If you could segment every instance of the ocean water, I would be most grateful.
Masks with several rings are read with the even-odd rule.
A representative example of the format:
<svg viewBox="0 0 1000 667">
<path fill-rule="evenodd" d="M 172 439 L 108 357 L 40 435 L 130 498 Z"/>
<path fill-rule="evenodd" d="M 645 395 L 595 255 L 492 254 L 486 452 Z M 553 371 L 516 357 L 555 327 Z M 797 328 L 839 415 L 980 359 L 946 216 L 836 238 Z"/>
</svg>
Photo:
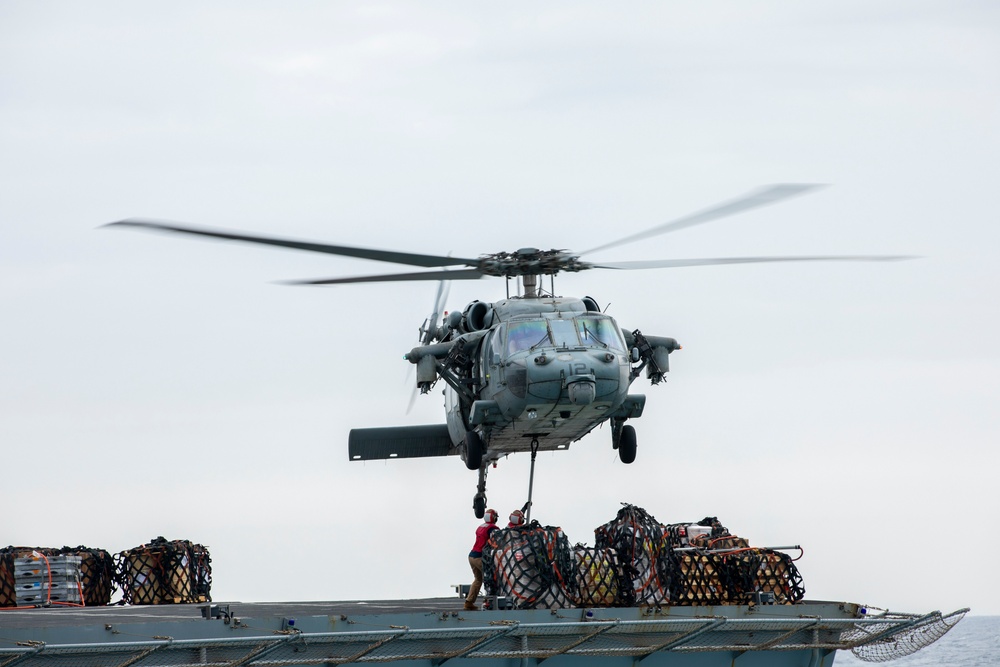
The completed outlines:
<svg viewBox="0 0 1000 667">
<path fill-rule="evenodd" d="M 850 651 L 838 651 L 834 663 L 835 667 L 839 667 L 883 664 L 894 667 L 927 667 L 936 666 L 978 667 L 983 666 L 1000 667 L 1000 616 L 967 616 L 938 641 L 917 653 L 885 663 L 870 663 L 859 660 Z"/>
</svg>

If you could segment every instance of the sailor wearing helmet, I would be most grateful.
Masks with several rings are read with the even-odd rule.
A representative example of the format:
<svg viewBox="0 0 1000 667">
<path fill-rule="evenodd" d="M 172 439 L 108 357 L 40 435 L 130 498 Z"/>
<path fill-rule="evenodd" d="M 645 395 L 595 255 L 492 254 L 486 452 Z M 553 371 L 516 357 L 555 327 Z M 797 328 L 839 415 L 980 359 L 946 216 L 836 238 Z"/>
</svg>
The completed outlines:
<svg viewBox="0 0 1000 667">
<path fill-rule="evenodd" d="M 483 584 L 483 578 L 482 551 L 492 531 L 497 529 L 498 513 L 492 509 L 487 509 L 484 514 L 484 523 L 477 528 L 475 543 L 469 554 L 469 564 L 475 576 L 464 605 L 465 610 L 477 610 L 476 600 Z"/>
</svg>

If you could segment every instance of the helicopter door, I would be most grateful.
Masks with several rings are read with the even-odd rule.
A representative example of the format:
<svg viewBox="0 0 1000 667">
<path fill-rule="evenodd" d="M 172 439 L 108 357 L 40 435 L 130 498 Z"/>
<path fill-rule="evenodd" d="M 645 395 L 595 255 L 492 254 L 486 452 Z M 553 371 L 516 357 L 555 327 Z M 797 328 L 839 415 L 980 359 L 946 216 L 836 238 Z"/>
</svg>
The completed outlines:
<svg viewBox="0 0 1000 667">
<path fill-rule="evenodd" d="M 460 401 L 458 396 L 454 389 L 450 386 L 446 386 L 444 392 L 446 419 L 449 435 L 454 446 L 456 447 L 464 443 L 466 434 L 468 428 L 462 413 Z"/>
<path fill-rule="evenodd" d="M 502 366 L 499 362 L 501 357 L 503 336 L 503 327 L 501 326 L 489 332 L 481 347 L 481 353 L 479 357 L 479 377 L 481 381 L 481 388 L 479 393 L 481 398 L 491 398 L 502 379 L 501 374 Z"/>
</svg>

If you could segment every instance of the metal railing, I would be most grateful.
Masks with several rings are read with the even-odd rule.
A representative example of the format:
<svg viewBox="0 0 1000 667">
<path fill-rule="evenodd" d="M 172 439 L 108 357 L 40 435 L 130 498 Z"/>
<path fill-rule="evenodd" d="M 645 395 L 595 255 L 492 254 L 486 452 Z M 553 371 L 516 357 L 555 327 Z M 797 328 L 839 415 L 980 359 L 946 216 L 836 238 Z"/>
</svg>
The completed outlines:
<svg viewBox="0 0 1000 667">
<path fill-rule="evenodd" d="M 815 617 L 754 619 L 717 617 L 554 623 L 520 623 L 508 620 L 461 628 L 410 629 L 405 627 L 353 632 L 272 634 L 235 638 L 173 640 L 166 638 L 149 641 L 55 645 L 36 642 L 0 649 L 0 667 L 151 667 L 195 664 L 204 667 L 268 667 L 404 661 L 429 661 L 437 666 L 454 659 L 545 659 L 557 656 L 625 657 L 639 659 L 660 652 L 728 652 L 856 649 L 861 646 L 899 644 L 914 632 L 925 633 L 935 623 L 952 627 L 966 610 L 943 616 L 937 612 L 924 616 L 902 615 L 855 619 L 827 619 Z"/>
</svg>

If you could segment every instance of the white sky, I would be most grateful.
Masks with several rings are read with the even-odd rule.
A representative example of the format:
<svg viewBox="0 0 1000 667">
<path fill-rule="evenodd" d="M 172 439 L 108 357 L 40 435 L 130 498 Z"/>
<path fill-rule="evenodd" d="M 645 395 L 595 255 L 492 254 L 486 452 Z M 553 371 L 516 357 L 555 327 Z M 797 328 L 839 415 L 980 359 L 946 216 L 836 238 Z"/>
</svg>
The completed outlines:
<svg viewBox="0 0 1000 667">
<path fill-rule="evenodd" d="M 998 614 L 1000 496 L 996 484 L 1000 355 L 998 348 L 1000 106 L 1000 6 L 993 2 L 906 2 L 421 3 L 261 3 L 3 2 L 0 9 L 0 428 L 8 500 L 0 542 L 44 546 L 85 544 L 119 552 L 159 535 L 205 543 L 213 555 L 216 600 L 350 599 L 448 595 L 450 584 L 468 581 L 475 477 L 457 458 L 349 464 L 346 433 L 353 427 L 441 422 L 437 391 L 408 414 L 407 352 L 434 296 L 434 283 L 327 288 L 283 287 L 271 281 L 387 272 L 388 264 L 97 228 L 106 221 L 143 216 L 339 243 L 462 256 L 528 247 L 586 249 L 775 182 L 819 182 L 833 187 L 773 207 L 606 252 L 596 260 L 779 254 L 916 254 L 925 259 L 895 264 L 793 264 L 577 274 L 558 279 L 557 292 L 597 297 L 624 326 L 679 339 L 668 385 L 635 385 L 648 399 L 635 466 L 618 463 L 605 428 L 563 452 L 538 456 L 534 516 L 586 544 L 625 500 L 643 506 L 665 523 L 715 516 L 757 545 L 802 543 L 806 595 L 912 611 L 972 607 L 975 614 Z M 505 514 L 526 498 L 528 456 L 514 456 L 490 475 L 490 504 Z M 504 296 L 502 281 L 453 284 L 449 309 Z"/>
</svg>

